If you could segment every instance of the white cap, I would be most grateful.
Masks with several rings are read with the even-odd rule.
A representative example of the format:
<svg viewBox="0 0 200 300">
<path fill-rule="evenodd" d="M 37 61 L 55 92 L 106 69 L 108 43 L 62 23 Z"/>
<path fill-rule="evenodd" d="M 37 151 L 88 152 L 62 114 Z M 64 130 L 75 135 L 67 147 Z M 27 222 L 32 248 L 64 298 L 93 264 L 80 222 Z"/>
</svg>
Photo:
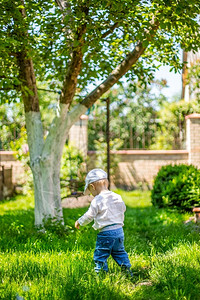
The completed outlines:
<svg viewBox="0 0 200 300">
<path fill-rule="evenodd" d="M 88 173 L 86 177 L 85 182 L 84 194 L 87 194 L 87 190 L 89 185 L 90 184 L 92 183 L 103 179 L 107 179 L 107 173 L 101 169 L 94 169 L 92 170 Z"/>
</svg>

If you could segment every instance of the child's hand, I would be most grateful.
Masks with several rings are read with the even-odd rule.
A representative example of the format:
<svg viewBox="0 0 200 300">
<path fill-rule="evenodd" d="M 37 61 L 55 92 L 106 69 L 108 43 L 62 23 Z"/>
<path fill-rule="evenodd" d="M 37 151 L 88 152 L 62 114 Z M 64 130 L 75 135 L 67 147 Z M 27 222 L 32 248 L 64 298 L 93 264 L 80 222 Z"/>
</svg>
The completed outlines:
<svg viewBox="0 0 200 300">
<path fill-rule="evenodd" d="M 75 222 L 75 227 L 76 229 L 80 229 L 80 223 L 79 225 L 78 221 Z"/>
</svg>

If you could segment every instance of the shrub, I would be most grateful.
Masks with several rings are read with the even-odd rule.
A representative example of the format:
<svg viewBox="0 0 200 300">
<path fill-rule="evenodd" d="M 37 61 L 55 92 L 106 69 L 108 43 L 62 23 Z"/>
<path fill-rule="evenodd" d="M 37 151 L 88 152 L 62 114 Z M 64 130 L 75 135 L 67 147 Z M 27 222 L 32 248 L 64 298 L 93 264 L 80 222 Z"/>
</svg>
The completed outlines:
<svg viewBox="0 0 200 300">
<path fill-rule="evenodd" d="M 107 168 L 107 144 L 102 137 L 98 140 L 94 140 L 94 143 L 96 152 L 96 156 L 95 167 L 98 168 L 103 168 L 105 171 Z M 114 175 L 116 170 L 119 162 L 119 158 L 115 155 L 111 155 L 110 158 L 110 173 L 113 177 Z M 111 140 L 110 143 L 110 150 L 114 151 L 120 149 L 122 142 L 120 139 L 114 138 L 116 139 Z"/>
<path fill-rule="evenodd" d="M 24 173 L 22 172 L 21 176 L 18 176 L 17 185 L 22 186 L 22 190 L 23 194 L 27 195 L 33 188 L 33 177 L 32 172 L 30 168 L 30 161 L 29 148 L 27 142 L 27 136 L 26 127 L 21 127 L 18 139 L 15 140 L 10 142 L 10 146 L 11 150 L 15 151 L 15 155 L 16 159 L 20 161 L 23 165 Z"/>
<path fill-rule="evenodd" d="M 181 165 L 171 165 L 163 166 L 158 173 L 155 179 L 151 195 L 152 204 L 159 207 L 165 207 L 174 208 L 186 211 L 191 211 L 192 207 L 200 205 L 200 171 L 195 167 L 191 165 L 179 164 Z"/>
<path fill-rule="evenodd" d="M 85 165 L 83 156 L 77 148 L 70 146 L 65 146 L 64 149 L 62 158 L 61 163 L 61 172 L 60 176 L 61 184 L 61 197 L 63 198 L 67 196 L 69 194 L 75 194 L 78 192 L 83 192 L 85 183 L 84 180 L 86 172 L 86 167 Z"/>
</svg>

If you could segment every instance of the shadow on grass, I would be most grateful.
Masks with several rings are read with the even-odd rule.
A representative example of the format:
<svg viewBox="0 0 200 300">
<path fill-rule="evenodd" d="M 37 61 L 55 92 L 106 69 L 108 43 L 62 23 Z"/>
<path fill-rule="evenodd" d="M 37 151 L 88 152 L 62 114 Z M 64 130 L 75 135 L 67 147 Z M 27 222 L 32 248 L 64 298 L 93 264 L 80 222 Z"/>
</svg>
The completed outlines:
<svg viewBox="0 0 200 300">
<path fill-rule="evenodd" d="M 9 251 L 9 252 L 16 251 L 27 252 L 29 251 L 36 252 L 47 251 L 45 252 L 57 251 L 56 252 L 76 249 L 80 248 L 84 250 L 94 249 L 96 233 L 88 225 L 79 231 L 74 228 L 74 224 L 78 217 L 86 211 L 86 208 L 81 208 L 79 209 L 64 209 L 65 228 L 57 228 L 55 225 L 47 229 L 44 233 L 37 230 L 34 226 L 34 209 L 24 210 L 9 210 L 4 213 L 4 215 L 0 215 L 0 251 L 4 252 Z"/>
<path fill-rule="evenodd" d="M 143 208 L 133 208 L 127 207 L 127 210 L 125 220 L 125 227 L 124 227 L 126 242 L 126 247 L 127 251 L 133 251 L 138 254 L 144 253 L 150 255 L 157 253 L 163 253 L 169 250 L 181 242 L 189 242 L 199 241 L 199 233 L 194 230 L 192 226 L 186 226 L 184 223 L 185 215 L 180 213 L 176 211 L 172 211 L 164 209 L 159 209 L 151 206 Z"/>
<path fill-rule="evenodd" d="M 127 295 L 123 287 L 118 290 L 108 286 L 106 280 L 101 283 L 97 284 L 93 278 L 89 279 L 91 275 L 87 273 L 85 265 L 82 266 L 84 259 L 82 256 L 83 251 L 87 256 L 87 264 L 95 247 L 96 233 L 92 228 L 90 224 L 79 231 L 74 229 L 74 224 L 78 217 L 82 215 L 88 208 L 79 208 L 74 209 L 63 209 L 65 222 L 68 227 L 67 232 L 60 232 L 52 230 L 48 230 L 44 233 L 37 232 L 34 226 L 34 209 L 8 211 L 3 215 L 0 216 L 0 252 L 42 253 L 40 252 L 52 253 L 72 251 L 72 253 L 79 253 L 80 259 L 76 265 L 77 271 L 66 279 L 61 273 L 59 281 L 60 283 L 64 277 L 63 285 L 64 289 L 62 293 L 65 298 L 60 299 L 83 299 L 84 291 L 88 295 L 88 299 L 104 299 L 149 299 L 179 299 L 173 298 L 177 291 L 182 289 L 185 294 L 177 294 L 180 300 L 183 295 L 194 296 L 190 299 L 196 299 L 195 294 L 191 294 L 189 286 L 190 282 L 190 274 L 187 269 L 183 269 L 180 273 L 184 273 L 185 279 L 188 275 L 187 286 L 185 282 L 182 287 L 176 286 L 176 273 L 173 278 L 173 268 L 168 280 L 168 277 L 164 283 L 162 276 L 157 286 L 140 286 L 136 283 L 143 281 L 148 281 L 150 276 L 150 262 L 146 269 L 140 264 L 134 264 L 134 277 L 128 288 L 133 296 Z M 125 234 L 125 245 L 126 251 L 133 255 L 133 260 L 138 256 L 146 256 L 146 261 L 150 261 L 152 256 L 159 253 L 161 254 L 172 249 L 182 243 L 191 244 L 195 242 L 199 242 L 199 233 L 194 231 L 192 227 L 183 225 L 185 215 L 163 209 L 159 209 L 149 206 L 141 208 L 137 207 L 127 207 L 124 230 Z M 119 273 L 118 266 L 111 262 L 110 277 L 113 277 L 113 284 L 124 284 L 124 280 L 120 281 L 114 275 Z M 76 274 L 81 269 L 81 276 L 78 278 Z M 54 293 L 50 288 L 48 293 Z M 194 276 L 194 269 L 190 271 Z M 43 298 L 40 299 L 47 299 L 46 294 Z M 49 299 L 54 296 L 49 294 Z M 164 292 L 166 297 L 162 297 Z M 161 273 L 160 267 L 158 267 Z"/>
<path fill-rule="evenodd" d="M 94 247 L 96 235 L 96 232 L 92 229 L 90 224 L 78 231 L 74 228 L 74 224 L 78 217 L 82 215 L 88 208 L 64 209 L 64 214 L 65 222 L 68 227 L 67 232 L 60 232 L 52 230 L 47 230 L 45 234 L 38 233 L 34 227 L 34 209 L 27 210 L 9 211 L 0 217 L 0 250 L 3 251 L 9 250 L 24 251 L 32 250 L 39 251 L 48 251 L 53 250 L 57 251 L 77 249 L 89 250 Z M 178 213 L 152 207 L 136 208 L 127 207 L 124 230 L 125 234 L 125 247 L 128 252 L 133 252 L 139 255 L 142 254 L 149 255 L 160 252 L 162 253 L 168 250 L 182 242 L 188 242 L 199 241 L 199 234 L 183 224 L 184 216 Z"/>
</svg>

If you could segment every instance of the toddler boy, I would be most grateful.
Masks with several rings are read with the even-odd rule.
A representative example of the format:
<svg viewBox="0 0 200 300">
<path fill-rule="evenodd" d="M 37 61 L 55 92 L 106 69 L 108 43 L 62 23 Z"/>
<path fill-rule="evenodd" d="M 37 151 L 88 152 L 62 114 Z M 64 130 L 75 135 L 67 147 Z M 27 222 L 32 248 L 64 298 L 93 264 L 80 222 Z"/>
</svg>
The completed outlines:
<svg viewBox="0 0 200 300">
<path fill-rule="evenodd" d="M 108 186 L 107 173 L 101 169 L 92 169 L 87 175 L 85 181 L 85 194 L 91 193 L 94 197 L 87 212 L 75 222 L 75 226 L 78 230 L 82 226 L 86 225 L 94 220 L 93 228 L 100 231 L 97 235 L 96 247 L 94 253 L 95 270 L 98 274 L 101 269 L 107 272 L 108 270 L 107 260 L 110 254 L 117 263 L 127 274 L 132 276 L 132 273 L 130 269 L 131 265 L 127 253 L 124 248 L 124 235 L 122 226 L 124 225 L 124 214 L 126 207 L 120 195 L 108 190 Z"/>
</svg>

